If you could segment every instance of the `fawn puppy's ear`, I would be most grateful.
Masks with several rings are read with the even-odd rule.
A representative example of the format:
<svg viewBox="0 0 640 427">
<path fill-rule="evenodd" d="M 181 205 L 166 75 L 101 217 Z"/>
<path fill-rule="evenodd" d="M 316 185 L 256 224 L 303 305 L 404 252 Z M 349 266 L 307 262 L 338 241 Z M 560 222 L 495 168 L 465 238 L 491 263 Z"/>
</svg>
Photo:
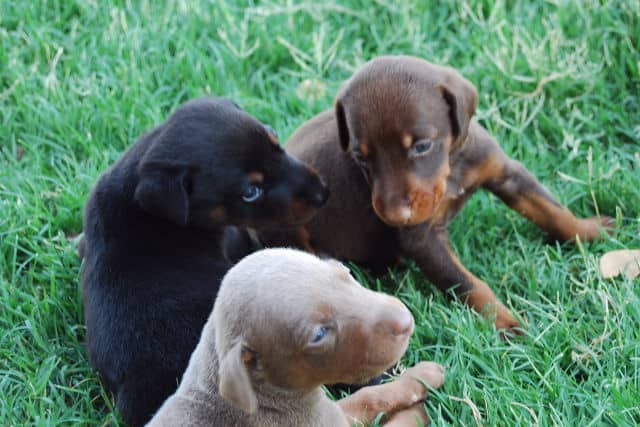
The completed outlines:
<svg viewBox="0 0 640 427">
<path fill-rule="evenodd" d="M 171 165 L 163 165 L 155 163 L 145 162 L 140 165 L 139 180 L 134 193 L 134 199 L 144 210 L 153 215 L 164 218 L 184 227 L 187 223 L 189 216 L 189 199 L 190 183 L 186 167 Z"/>
<path fill-rule="evenodd" d="M 335 104 L 335 115 L 337 123 L 339 139 L 341 148 L 345 151 L 348 149 L 349 143 L 349 131 L 347 125 L 343 104 L 340 98 L 338 98 Z"/>
<path fill-rule="evenodd" d="M 451 70 L 446 77 L 446 83 L 438 85 L 444 99 L 449 106 L 449 117 L 454 139 L 452 147 L 452 151 L 459 149 L 466 139 L 468 134 L 469 125 L 472 117 L 475 113 L 477 105 L 477 93 L 475 87 L 467 80 L 455 71 Z"/>
<path fill-rule="evenodd" d="M 251 384 L 247 366 L 255 362 L 255 354 L 244 346 L 241 342 L 237 342 L 221 360 L 219 370 L 219 391 L 221 396 L 236 407 L 249 414 L 256 412 L 258 405 L 257 398 Z"/>
</svg>

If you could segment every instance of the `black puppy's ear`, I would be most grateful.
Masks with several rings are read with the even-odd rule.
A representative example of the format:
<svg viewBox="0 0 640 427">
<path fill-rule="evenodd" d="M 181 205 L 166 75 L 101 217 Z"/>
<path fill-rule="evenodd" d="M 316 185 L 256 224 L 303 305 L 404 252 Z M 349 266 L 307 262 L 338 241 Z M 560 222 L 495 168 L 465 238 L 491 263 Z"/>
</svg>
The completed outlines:
<svg viewBox="0 0 640 427">
<path fill-rule="evenodd" d="M 349 132 L 346 121 L 346 118 L 342 101 L 338 99 L 335 104 L 335 115 L 337 123 L 338 129 L 338 133 L 341 147 L 343 151 L 347 151 L 349 144 Z"/>
<path fill-rule="evenodd" d="M 455 75 L 450 78 L 446 84 L 438 85 L 445 100 L 449 105 L 449 115 L 454 139 L 452 151 L 456 150 L 463 144 L 467 137 L 470 122 L 472 117 L 475 113 L 477 105 L 477 93 L 475 87 L 467 80 L 455 72 Z"/>
<path fill-rule="evenodd" d="M 147 165 L 141 170 L 139 180 L 135 190 L 134 199 L 143 209 L 153 215 L 167 219 L 179 225 L 186 226 L 189 216 L 189 186 L 187 173 L 185 168 L 173 167 L 161 167 L 163 166 L 152 167 Z"/>
</svg>

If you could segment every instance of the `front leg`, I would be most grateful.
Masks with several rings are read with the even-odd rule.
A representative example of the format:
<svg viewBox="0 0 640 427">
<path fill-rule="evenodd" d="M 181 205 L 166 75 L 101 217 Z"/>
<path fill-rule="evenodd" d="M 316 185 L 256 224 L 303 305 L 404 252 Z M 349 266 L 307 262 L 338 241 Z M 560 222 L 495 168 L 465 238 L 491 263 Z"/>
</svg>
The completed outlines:
<svg viewBox="0 0 640 427">
<path fill-rule="evenodd" d="M 380 413 L 385 413 L 386 417 L 391 417 L 390 422 L 394 422 L 394 414 L 406 411 L 410 411 L 414 415 L 420 415 L 419 409 L 416 405 L 422 406 L 422 401 L 427 397 L 428 391 L 424 384 L 436 389 L 442 386 L 444 379 L 444 370 L 442 366 L 432 362 L 421 362 L 405 371 L 399 378 L 391 382 L 380 385 L 365 387 L 337 402 L 350 423 L 356 422 L 361 423 L 372 423 Z M 406 419 L 408 414 L 403 414 L 402 419 Z"/>
<path fill-rule="evenodd" d="M 421 426 L 426 427 L 431 423 L 426 413 L 423 402 L 419 402 L 412 406 L 396 413 L 383 425 L 386 427 L 416 427 Z"/>
<path fill-rule="evenodd" d="M 512 329 L 521 325 L 510 312 L 496 297 L 494 293 L 485 282 L 476 277 L 463 266 L 450 246 L 447 229 L 441 227 L 437 227 L 429 223 L 424 223 L 413 227 L 404 227 L 399 230 L 399 242 L 403 255 L 416 261 L 425 276 L 443 292 L 447 294 L 452 290 L 468 305 L 486 317 L 491 319 L 495 317 L 495 325 L 497 329 Z"/>
<path fill-rule="evenodd" d="M 601 237 L 603 228 L 607 229 L 613 227 L 613 220 L 608 217 L 593 217 L 582 219 L 576 218 L 571 211 L 555 200 L 529 171 L 520 163 L 505 156 L 501 166 L 495 170 L 500 174 L 484 183 L 484 187 L 491 191 L 504 201 L 507 205 L 528 219 L 560 241 L 575 241 L 577 236 L 584 241 L 590 241 Z"/>
</svg>

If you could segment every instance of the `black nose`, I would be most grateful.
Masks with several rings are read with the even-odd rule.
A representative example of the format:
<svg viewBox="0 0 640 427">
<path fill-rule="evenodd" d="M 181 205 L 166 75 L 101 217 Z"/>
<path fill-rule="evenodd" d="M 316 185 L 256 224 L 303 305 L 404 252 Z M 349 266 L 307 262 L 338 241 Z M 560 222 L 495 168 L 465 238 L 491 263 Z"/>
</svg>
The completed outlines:
<svg viewBox="0 0 640 427">
<path fill-rule="evenodd" d="M 309 202 L 315 207 L 322 207 L 327 201 L 330 195 L 330 190 L 326 184 L 321 182 L 318 190 L 312 193 Z"/>
</svg>

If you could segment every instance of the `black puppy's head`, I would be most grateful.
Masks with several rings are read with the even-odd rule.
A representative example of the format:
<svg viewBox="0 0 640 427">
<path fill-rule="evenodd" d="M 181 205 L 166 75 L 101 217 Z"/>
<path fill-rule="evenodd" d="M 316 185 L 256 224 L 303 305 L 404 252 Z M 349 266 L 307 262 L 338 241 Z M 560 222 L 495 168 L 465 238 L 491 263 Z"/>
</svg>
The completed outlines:
<svg viewBox="0 0 640 427">
<path fill-rule="evenodd" d="M 254 227 L 259 229 L 301 224 L 309 220 L 328 198 L 328 189 L 315 172 L 289 155 L 279 146 L 277 138 L 271 128 L 259 122 L 230 100 L 207 97 L 188 102 L 176 110 L 168 120 L 149 135 L 152 140 L 138 167 L 138 179 L 134 199 L 145 211 L 183 226 L 210 227 L 224 224 Z"/>
</svg>

